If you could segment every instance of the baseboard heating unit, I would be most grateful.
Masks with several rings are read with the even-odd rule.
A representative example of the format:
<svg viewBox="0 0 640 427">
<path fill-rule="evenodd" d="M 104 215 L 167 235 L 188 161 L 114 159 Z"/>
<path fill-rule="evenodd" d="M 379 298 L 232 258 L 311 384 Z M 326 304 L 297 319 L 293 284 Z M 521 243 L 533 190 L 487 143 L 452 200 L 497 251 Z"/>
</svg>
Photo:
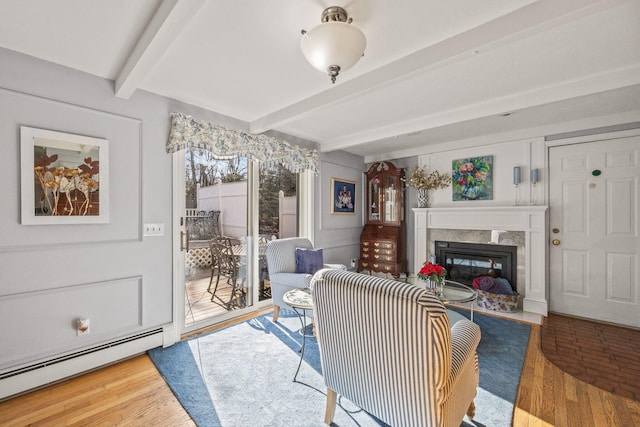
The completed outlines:
<svg viewBox="0 0 640 427">
<path fill-rule="evenodd" d="M 50 384 L 58 381 L 144 352 L 150 349 L 163 345 L 163 327 L 155 329 L 59 356 L 55 356 L 48 359 L 25 365 L 0 373 L 0 399 L 4 399 L 23 392 Z"/>
</svg>

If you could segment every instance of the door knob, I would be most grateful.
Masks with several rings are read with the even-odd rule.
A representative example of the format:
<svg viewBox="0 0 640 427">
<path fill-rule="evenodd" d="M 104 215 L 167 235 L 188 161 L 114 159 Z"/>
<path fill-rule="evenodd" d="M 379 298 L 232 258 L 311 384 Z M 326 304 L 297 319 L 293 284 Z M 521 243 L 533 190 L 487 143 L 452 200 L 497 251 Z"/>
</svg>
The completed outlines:
<svg viewBox="0 0 640 427">
<path fill-rule="evenodd" d="M 558 239 L 553 239 L 552 242 L 553 245 L 557 246 L 562 242 Z"/>
<path fill-rule="evenodd" d="M 554 227 L 552 230 L 552 232 L 556 234 L 560 232 L 560 229 L 558 227 Z"/>
</svg>

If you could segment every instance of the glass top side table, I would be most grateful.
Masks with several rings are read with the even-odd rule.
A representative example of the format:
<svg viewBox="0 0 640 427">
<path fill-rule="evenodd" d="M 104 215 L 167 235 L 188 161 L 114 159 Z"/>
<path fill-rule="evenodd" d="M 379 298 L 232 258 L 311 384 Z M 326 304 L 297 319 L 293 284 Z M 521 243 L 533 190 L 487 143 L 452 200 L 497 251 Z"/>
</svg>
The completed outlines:
<svg viewBox="0 0 640 427">
<path fill-rule="evenodd" d="M 473 321 L 475 302 L 478 296 L 477 291 L 471 287 L 451 280 L 445 280 L 445 283 L 442 294 L 434 294 L 439 300 L 445 304 L 450 303 L 470 303 L 470 320 Z M 408 280 L 408 282 L 418 286 L 424 286 L 423 282 L 420 279 L 413 277 Z"/>
<path fill-rule="evenodd" d="M 301 356 L 296 372 L 294 375 L 293 381 L 295 382 L 301 366 L 302 361 L 304 357 L 304 352 L 307 335 L 306 332 L 306 310 L 313 310 L 313 302 L 310 288 L 298 288 L 286 292 L 283 298 L 284 302 L 294 310 L 298 316 L 301 324 L 300 332 L 302 336 L 302 344 L 299 351 Z"/>
</svg>

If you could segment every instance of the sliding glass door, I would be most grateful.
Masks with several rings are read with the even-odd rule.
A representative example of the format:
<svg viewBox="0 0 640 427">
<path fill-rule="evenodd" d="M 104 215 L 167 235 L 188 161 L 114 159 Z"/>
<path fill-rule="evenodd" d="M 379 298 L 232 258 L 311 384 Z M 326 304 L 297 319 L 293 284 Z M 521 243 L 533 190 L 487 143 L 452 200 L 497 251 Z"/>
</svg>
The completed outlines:
<svg viewBox="0 0 640 427">
<path fill-rule="evenodd" d="M 173 203 L 183 204 L 185 208 L 179 208 L 178 239 L 182 251 L 176 254 L 176 262 L 184 273 L 176 276 L 182 287 L 184 296 L 183 332 L 188 332 L 270 305 L 271 296 L 265 252 L 268 240 L 296 236 L 298 232 L 298 175 L 280 167 L 269 168 L 243 158 L 218 160 L 205 150 L 189 149 L 173 155 L 183 158 L 174 161 L 174 167 L 182 167 L 182 173 L 176 171 L 173 178 L 183 183 L 174 183 L 174 188 L 182 189 L 183 199 L 177 194 Z"/>
</svg>

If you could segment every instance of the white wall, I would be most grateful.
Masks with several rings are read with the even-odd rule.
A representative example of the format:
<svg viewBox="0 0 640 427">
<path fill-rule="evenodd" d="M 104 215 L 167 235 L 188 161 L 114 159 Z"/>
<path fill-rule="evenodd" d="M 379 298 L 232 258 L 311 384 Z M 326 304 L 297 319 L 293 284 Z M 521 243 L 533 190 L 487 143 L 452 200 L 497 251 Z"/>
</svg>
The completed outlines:
<svg viewBox="0 0 640 427">
<path fill-rule="evenodd" d="M 0 48 L 0 168 L 3 172 L 3 195 L 0 209 L 0 373 L 47 358 L 171 324 L 173 299 L 172 278 L 172 156 L 164 151 L 170 124 L 169 113 L 177 111 L 229 127 L 248 131 L 246 123 L 199 108 L 137 90 L 129 101 L 114 97 L 113 82 Z M 20 176 L 19 129 L 20 125 L 103 138 L 109 140 L 110 160 L 110 220 L 108 224 L 24 226 L 20 224 Z M 317 230 L 316 239 L 334 243 L 338 249 L 357 239 L 355 230 L 346 236 L 339 230 L 325 239 L 323 230 Z M 73 321 L 80 316 L 91 317 L 91 334 L 76 337 Z M 143 223 L 164 223 L 165 235 L 157 237 L 143 237 Z M 312 142 L 287 137 L 293 143 L 313 148 Z M 351 156 L 352 163 L 359 165 L 363 160 L 357 156 Z M 357 169 L 349 169 L 351 175 L 357 175 Z"/>
<path fill-rule="evenodd" d="M 519 205 L 530 205 L 532 198 L 531 191 L 533 190 L 529 177 L 531 168 L 539 168 L 540 178 L 544 183 L 544 138 L 533 138 L 525 140 L 504 142 L 476 147 L 453 149 L 420 156 L 419 160 L 421 165 L 426 165 L 429 171 L 434 169 L 451 174 L 453 161 L 472 157 L 493 156 L 493 200 L 465 201 L 452 201 L 452 187 L 431 191 L 431 207 L 438 207 L 503 206 L 512 206 L 515 202 L 515 187 L 513 183 L 513 166 L 520 166 L 522 181 L 519 187 Z M 538 204 L 543 205 L 545 200 L 542 185 L 536 186 Z M 414 189 L 410 196 L 412 201 L 417 199 Z"/>
<path fill-rule="evenodd" d="M 171 322 L 171 253 L 170 156 L 163 151 L 163 142 L 167 140 L 169 102 L 142 93 L 130 101 L 115 100 L 110 82 L 3 50 L 0 54 L 0 105 L 1 115 L 0 128 L 1 166 L 9 174 L 4 181 L 4 202 L 0 204 L 0 322 L 3 326 L 0 336 L 0 370 L 143 331 Z M 20 125 L 108 139 L 110 152 L 110 219 L 109 224 L 24 226 L 20 224 L 19 129 Z M 142 238 L 142 222 L 159 222 L 167 225 L 165 237 Z M 73 320 L 80 316 L 91 318 L 91 333 L 76 337 Z"/>
<path fill-rule="evenodd" d="M 351 259 L 359 258 L 359 245 L 360 235 L 362 231 L 364 214 L 362 208 L 364 204 L 365 196 L 362 192 L 365 166 L 362 158 L 351 154 L 336 152 L 322 154 L 319 174 L 316 180 L 315 191 L 316 206 L 321 206 L 315 213 L 315 221 L 316 231 L 315 246 L 323 248 L 325 262 L 332 263 L 340 263 L 349 267 Z M 331 192 L 331 178 L 339 178 L 356 182 L 356 210 L 355 214 L 331 214 L 332 197 Z"/>
</svg>

